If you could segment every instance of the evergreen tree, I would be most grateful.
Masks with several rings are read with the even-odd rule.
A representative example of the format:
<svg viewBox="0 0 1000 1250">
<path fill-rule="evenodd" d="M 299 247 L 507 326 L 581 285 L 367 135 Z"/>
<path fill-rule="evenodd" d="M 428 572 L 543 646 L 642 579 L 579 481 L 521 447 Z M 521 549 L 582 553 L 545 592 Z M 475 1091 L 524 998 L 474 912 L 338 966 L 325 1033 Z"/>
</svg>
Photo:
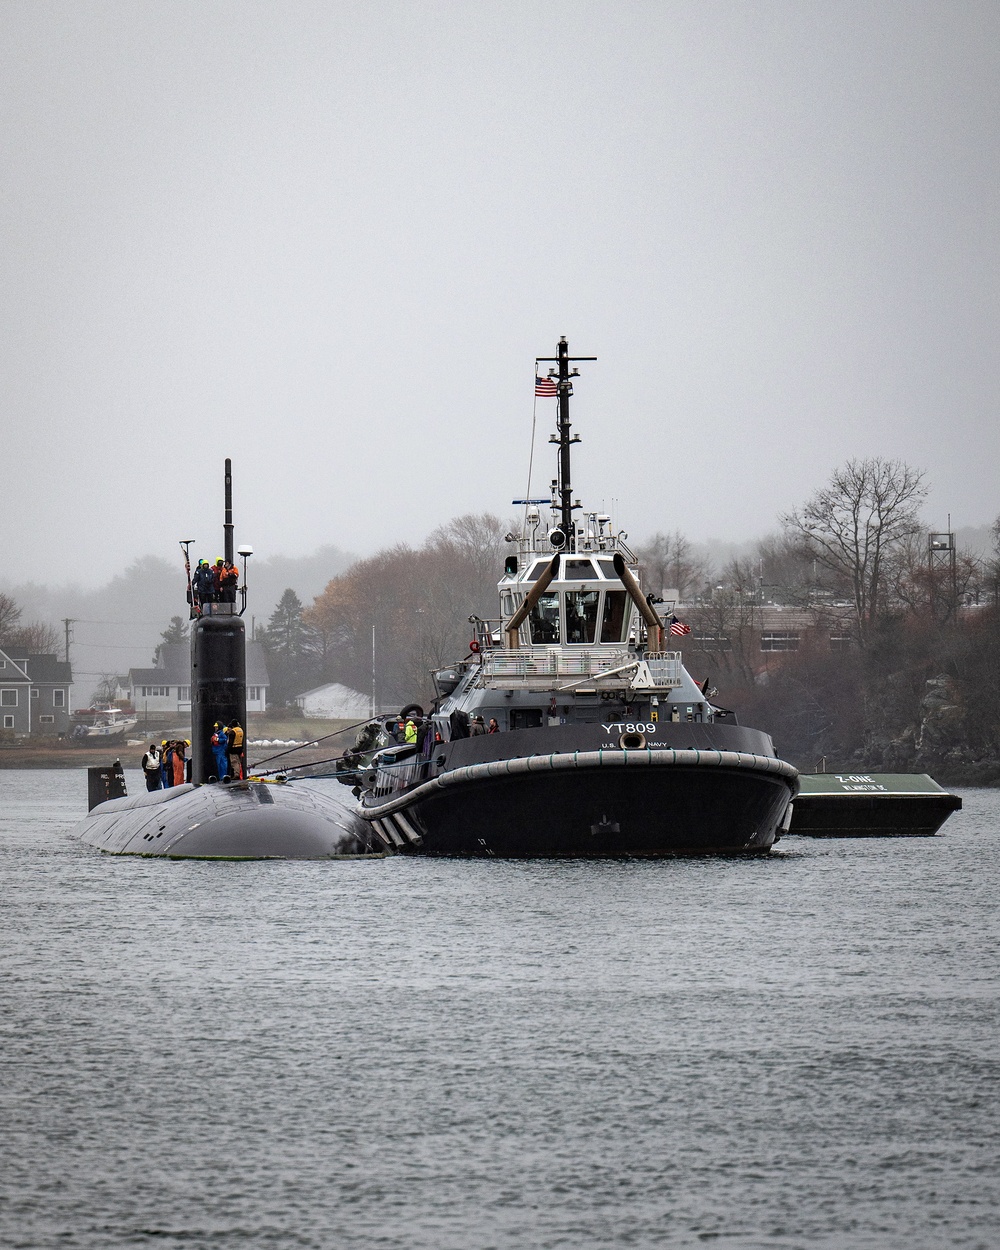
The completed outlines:
<svg viewBox="0 0 1000 1250">
<path fill-rule="evenodd" d="M 152 661 L 154 665 L 158 665 L 164 644 L 178 644 L 187 642 L 189 634 L 189 625 L 178 615 L 171 617 L 169 625 L 161 634 L 161 641 L 156 647 Z"/>
<path fill-rule="evenodd" d="M 270 698 L 275 707 L 283 707 L 309 686 L 312 673 L 311 630 L 303 620 L 303 604 L 293 589 L 287 587 L 273 612 L 265 629 L 257 631 L 257 639 L 266 650 L 270 680 Z"/>
</svg>

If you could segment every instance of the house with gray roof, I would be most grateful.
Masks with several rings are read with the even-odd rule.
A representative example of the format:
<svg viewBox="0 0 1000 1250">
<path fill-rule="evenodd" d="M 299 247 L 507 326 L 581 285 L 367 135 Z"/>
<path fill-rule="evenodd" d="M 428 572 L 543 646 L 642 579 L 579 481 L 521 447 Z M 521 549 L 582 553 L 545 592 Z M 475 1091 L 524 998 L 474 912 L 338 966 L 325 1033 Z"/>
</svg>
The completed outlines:
<svg viewBox="0 0 1000 1250">
<path fill-rule="evenodd" d="M 71 665 L 58 659 L 55 655 L 25 655 L 15 649 L 8 651 L 0 648 L 0 729 L 22 736 L 32 734 L 58 736 L 68 734 L 73 680 Z"/>
<path fill-rule="evenodd" d="M 128 695 L 132 707 L 139 713 L 191 713 L 190 670 L 190 646 L 186 643 L 161 644 L 157 663 L 153 668 L 130 668 L 127 681 Z M 260 643 L 248 641 L 246 645 L 247 685 L 247 712 L 252 713 L 266 711 L 269 680 L 264 650 Z"/>
</svg>

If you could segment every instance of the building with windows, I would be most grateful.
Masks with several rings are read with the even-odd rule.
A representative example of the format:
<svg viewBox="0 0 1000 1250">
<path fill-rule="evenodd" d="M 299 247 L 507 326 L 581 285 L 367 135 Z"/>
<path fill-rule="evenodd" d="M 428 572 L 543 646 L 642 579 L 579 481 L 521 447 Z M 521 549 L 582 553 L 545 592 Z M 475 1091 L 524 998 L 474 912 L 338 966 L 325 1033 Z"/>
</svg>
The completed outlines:
<svg viewBox="0 0 1000 1250">
<path fill-rule="evenodd" d="M 693 608 L 690 615 L 692 633 L 680 644 L 686 654 L 740 651 L 754 670 L 765 671 L 772 656 L 808 649 L 815 651 L 844 651 L 853 647 L 855 638 L 853 608 L 845 604 L 825 604 L 820 608 L 806 609 L 775 604 L 743 604 L 729 611 Z"/>
<path fill-rule="evenodd" d="M 134 668 L 129 670 L 127 682 L 129 700 L 133 708 L 141 714 L 158 713 L 189 713 L 191 709 L 190 668 L 190 648 L 187 643 L 161 644 L 156 666 L 149 668 Z M 248 641 L 246 645 L 247 679 L 247 712 L 254 713 L 266 711 L 269 680 L 264 650 L 260 643 Z"/>
<path fill-rule="evenodd" d="M 73 682 L 71 666 L 54 655 L 25 655 L 0 649 L 0 729 L 19 736 L 34 734 L 59 736 L 68 733 Z"/>
</svg>

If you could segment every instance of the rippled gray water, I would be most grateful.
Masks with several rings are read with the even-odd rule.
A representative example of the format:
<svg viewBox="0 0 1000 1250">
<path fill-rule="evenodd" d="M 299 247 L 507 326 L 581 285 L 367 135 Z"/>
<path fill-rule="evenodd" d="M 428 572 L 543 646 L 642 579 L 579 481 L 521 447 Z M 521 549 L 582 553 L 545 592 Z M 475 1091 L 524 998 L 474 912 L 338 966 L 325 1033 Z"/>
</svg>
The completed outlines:
<svg viewBox="0 0 1000 1250">
<path fill-rule="evenodd" d="M 972 790 L 939 839 L 869 842 L 786 839 L 768 860 L 641 863 L 434 861 L 220 864 L 108 858 L 67 835 L 86 805 L 84 772 L 0 772 L 0 1029 L 0 1244 L 13 1247 L 385 1247 L 472 1250 L 531 1247 L 994 1247 L 1000 1244 L 997 1022 L 1000 793 Z"/>
</svg>

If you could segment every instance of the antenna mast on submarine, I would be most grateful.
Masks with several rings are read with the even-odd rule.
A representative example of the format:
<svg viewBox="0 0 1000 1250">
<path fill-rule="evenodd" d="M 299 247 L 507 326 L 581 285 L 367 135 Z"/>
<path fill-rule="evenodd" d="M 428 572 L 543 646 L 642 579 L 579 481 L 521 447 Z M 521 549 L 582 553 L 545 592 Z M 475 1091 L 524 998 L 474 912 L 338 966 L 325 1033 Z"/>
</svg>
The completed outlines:
<svg viewBox="0 0 1000 1250">
<path fill-rule="evenodd" d="M 227 565 L 234 565 L 234 542 L 233 535 L 234 529 L 232 503 L 232 473 L 231 458 L 225 458 L 225 476 L 224 480 L 225 502 L 224 535 L 224 558 Z"/>
<path fill-rule="evenodd" d="M 571 552 L 576 551 L 576 536 L 573 515 L 575 508 L 572 498 L 571 467 L 571 445 L 580 441 L 579 436 L 570 436 L 570 397 L 572 393 L 572 378 L 579 375 L 579 369 L 569 369 L 570 363 L 585 361 L 596 361 L 597 357 L 569 357 L 567 339 L 562 335 L 557 346 L 557 358 L 536 358 L 536 364 L 543 362 L 557 364 L 557 370 L 549 370 L 549 376 L 557 379 L 558 400 L 557 434 L 550 437 L 550 441 L 559 445 L 559 475 L 555 484 L 559 498 L 560 526 L 566 538 L 566 549 Z"/>
</svg>

